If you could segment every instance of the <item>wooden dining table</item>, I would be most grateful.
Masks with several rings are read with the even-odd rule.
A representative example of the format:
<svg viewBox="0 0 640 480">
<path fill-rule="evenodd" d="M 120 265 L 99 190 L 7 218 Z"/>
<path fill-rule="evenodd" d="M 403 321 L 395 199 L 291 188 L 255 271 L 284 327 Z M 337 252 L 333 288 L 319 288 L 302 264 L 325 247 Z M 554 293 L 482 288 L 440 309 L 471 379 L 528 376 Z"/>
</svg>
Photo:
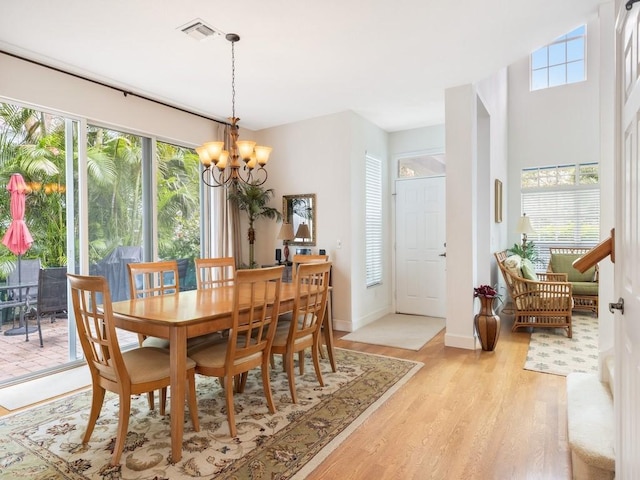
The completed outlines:
<svg viewBox="0 0 640 480">
<path fill-rule="evenodd" d="M 112 307 L 116 327 L 140 334 L 168 339 L 170 343 L 170 377 L 171 397 L 170 408 L 171 448 L 171 458 L 174 463 L 181 459 L 184 421 L 187 345 L 187 339 L 230 328 L 232 324 L 233 285 L 214 288 L 179 292 L 175 294 L 156 296 L 113 302 Z M 295 292 L 295 284 L 281 283 L 279 314 L 293 311 Z M 325 321 L 330 322 L 330 318 L 325 314 Z M 330 324 L 325 324 L 325 328 L 332 328 Z"/>
</svg>

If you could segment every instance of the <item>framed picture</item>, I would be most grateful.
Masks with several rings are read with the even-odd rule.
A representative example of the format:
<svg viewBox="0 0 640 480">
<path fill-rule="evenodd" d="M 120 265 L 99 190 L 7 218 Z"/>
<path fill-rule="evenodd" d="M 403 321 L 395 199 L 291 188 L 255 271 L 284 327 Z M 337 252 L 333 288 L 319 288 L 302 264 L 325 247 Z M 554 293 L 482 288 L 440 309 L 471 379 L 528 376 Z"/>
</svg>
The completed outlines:
<svg viewBox="0 0 640 480">
<path fill-rule="evenodd" d="M 502 215 L 503 209 L 503 192 L 502 183 L 499 179 L 495 179 L 495 223 L 502 223 L 503 213 Z"/>
</svg>

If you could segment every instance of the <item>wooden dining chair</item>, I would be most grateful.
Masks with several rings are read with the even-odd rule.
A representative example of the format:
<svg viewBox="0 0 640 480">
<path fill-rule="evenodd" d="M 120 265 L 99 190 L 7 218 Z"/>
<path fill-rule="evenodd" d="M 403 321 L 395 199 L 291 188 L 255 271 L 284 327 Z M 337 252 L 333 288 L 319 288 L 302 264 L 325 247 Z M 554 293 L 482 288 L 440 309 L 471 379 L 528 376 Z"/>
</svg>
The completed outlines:
<svg viewBox="0 0 640 480">
<path fill-rule="evenodd" d="M 332 304 L 332 291 L 330 288 L 328 295 L 326 314 L 321 324 L 321 329 L 327 349 L 327 353 L 333 372 L 337 371 L 334 352 L 333 329 Z M 326 262 L 330 260 L 328 255 L 312 254 L 309 255 L 297 254 L 292 257 L 292 280 L 295 284 L 296 273 L 298 268 L 301 264 L 308 263 Z M 320 341 L 319 346 L 321 355 L 324 357 L 324 352 L 322 348 L 322 344 Z M 283 320 L 290 320 L 291 317 L 284 316 Z M 330 273 L 329 286 L 331 286 L 331 275 Z"/>
<path fill-rule="evenodd" d="M 68 274 L 75 321 L 84 355 L 90 370 L 92 381 L 92 401 L 87 428 L 83 438 L 83 444 L 88 443 L 100 414 L 106 391 L 116 392 L 119 397 L 119 409 L 117 433 L 111 463 L 114 465 L 119 463 L 127 435 L 131 404 L 131 396 L 149 392 L 158 389 L 166 390 L 170 383 L 170 356 L 167 350 L 155 347 L 140 347 L 122 352 L 119 346 L 113 319 L 110 293 L 106 279 L 99 276 L 83 276 Z M 195 362 L 187 357 L 187 391 L 190 414 L 194 430 L 199 432 L 199 424 L 195 391 Z M 171 401 L 185 401 L 174 397 Z M 161 415 L 165 413 L 161 407 Z"/>
<path fill-rule="evenodd" d="M 326 308 L 329 283 L 329 277 L 331 266 L 331 262 L 322 262 L 320 263 L 304 263 L 299 265 L 296 277 L 294 305 L 292 313 L 292 320 L 287 322 L 279 322 L 271 349 L 271 354 L 279 354 L 283 355 L 284 368 L 287 373 L 291 395 L 293 403 L 297 403 L 297 398 L 295 384 L 294 354 L 298 353 L 299 370 L 301 375 L 304 374 L 304 353 L 307 348 L 311 349 L 312 357 L 317 379 L 321 386 L 324 386 L 319 362 L 320 340 L 320 327 L 324 317 Z"/>
<path fill-rule="evenodd" d="M 127 264 L 129 275 L 130 299 L 169 294 L 177 294 L 179 291 L 179 274 L 177 261 L 173 260 L 161 261 L 134 263 Z M 155 337 L 147 337 L 139 335 L 139 342 L 140 346 L 152 346 L 169 349 L 169 340 Z"/>
<path fill-rule="evenodd" d="M 196 363 L 196 373 L 219 378 L 224 388 L 230 436 L 234 438 L 237 434 L 233 396 L 234 388 L 239 392 L 243 392 L 248 372 L 254 368 L 261 367 L 264 394 L 270 413 L 276 413 L 269 380 L 269 353 L 275 333 L 278 317 L 283 266 L 267 268 L 240 270 L 236 272 L 232 304 L 232 327 L 225 342 L 200 346 L 189 350 L 189 355 Z"/>
<path fill-rule="evenodd" d="M 232 257 L 221 257 L 219 258 L 196 258 L 195 261 L 197 288 L 199 290 L 207 288 L 213 288 L 232 284 L 235 276 L 235 259 Z"/>
</svg>

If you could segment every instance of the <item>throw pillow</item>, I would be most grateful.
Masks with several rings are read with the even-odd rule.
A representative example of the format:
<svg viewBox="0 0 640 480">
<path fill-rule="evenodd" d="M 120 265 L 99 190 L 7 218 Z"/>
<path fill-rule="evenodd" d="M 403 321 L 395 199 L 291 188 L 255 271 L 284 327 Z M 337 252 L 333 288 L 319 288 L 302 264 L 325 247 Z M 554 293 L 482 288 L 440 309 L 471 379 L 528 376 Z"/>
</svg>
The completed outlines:
<svg viewBox="0 0 640 480">
<path fill-rule="evenodd" d="M 506 258 L 503 263 L 505 267 L 513 276 L 520 277 L 522 276 L 521 270 L 522 264 L 522 258 L 518 255 L 514 254 Z"/>
<path fill-rule="evenodd" d="M 531 260 L 527 258 L 522 260 L 522 266 L 521 268 L 522 272 L 522 276 L 526 279 L 535 281 L 539 281 L 533 264 Z"/>
</svg>

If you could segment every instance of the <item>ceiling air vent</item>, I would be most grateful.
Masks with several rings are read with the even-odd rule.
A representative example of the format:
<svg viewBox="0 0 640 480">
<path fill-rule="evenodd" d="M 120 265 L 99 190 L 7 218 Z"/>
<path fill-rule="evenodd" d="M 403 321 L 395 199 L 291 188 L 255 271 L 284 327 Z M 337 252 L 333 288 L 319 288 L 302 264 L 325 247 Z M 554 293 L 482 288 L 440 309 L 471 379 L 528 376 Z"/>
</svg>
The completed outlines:
<svg viewBox="0 0 640 480">
<path fill-rule="evenodd" d="M 181 27 L 178 28 L 186 34 L 199 41 L 203 40 L 207 38 L 219 35 L 222 35 L 222 32 L 209 25 L 208 25 L 201 20 L 197 19 Z"/>
</svg>

